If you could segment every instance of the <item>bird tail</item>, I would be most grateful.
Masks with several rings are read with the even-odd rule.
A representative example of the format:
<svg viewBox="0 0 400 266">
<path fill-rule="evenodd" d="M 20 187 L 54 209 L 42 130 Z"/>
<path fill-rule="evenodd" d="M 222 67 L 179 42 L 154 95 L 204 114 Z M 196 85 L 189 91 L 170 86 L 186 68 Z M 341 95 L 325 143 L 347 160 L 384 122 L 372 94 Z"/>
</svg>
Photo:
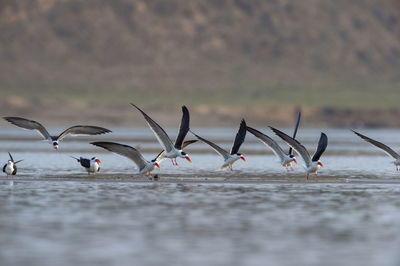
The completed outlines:
<svg viewBox="0 0 400 266">
<path fill-rule="evenodd" d="M 73 156 L 69 156 L 72 158 L 78 161 L 79 163 L 80 161 L 81 160 Z"/>
</svg>

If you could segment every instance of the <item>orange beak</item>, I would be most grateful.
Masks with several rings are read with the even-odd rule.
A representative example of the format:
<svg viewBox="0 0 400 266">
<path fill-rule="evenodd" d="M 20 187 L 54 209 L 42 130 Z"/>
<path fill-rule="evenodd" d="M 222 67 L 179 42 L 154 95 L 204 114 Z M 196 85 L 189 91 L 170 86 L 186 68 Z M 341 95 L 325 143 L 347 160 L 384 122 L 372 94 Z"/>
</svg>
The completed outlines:
<svg viewBox="0 0 400 266">
<path fill-rule="evenodd" d="M 188 162 L 192 163 L 192 162 L 189 156 L 187 156 L 185 157 Z"/>
<path fill-rule="evenodd" d="M 324 165 L 320 162 L 318 162 L 318 164 L 320 167 L 324 167 Z"/>
<path fill-rule="evenodd" d="M 293 159 L 293 161 L 295 164 L 299 164 L 298 163 L 296 159 Z"/>
<path fill-rule="evenodd" d="M 155 163 L 155 166 L 160 169 L 160 165 L 157 163 Z"/>
<path fill-rule="evenodd" d="M 102 163 L 100 159 L 96 159 L 95 162 L 100 163 L 98 164 Z"/>
<path fill-rule="evenodd" d="M 241 160 L 244 160 L 242 161 L 247 162 L 245 157 L 243 156 L 241 156 Z"/>
</svg>

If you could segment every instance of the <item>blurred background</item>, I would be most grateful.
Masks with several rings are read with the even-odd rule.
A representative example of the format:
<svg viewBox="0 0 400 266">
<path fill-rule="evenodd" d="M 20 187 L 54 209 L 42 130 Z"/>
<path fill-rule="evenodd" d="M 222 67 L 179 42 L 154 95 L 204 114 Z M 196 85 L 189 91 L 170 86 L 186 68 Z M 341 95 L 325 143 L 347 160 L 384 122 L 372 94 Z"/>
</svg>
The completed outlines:
<svg viewBox="0 0 400 266">
<path fill-rule="evenodd" d="M 254 124 L 276 123 L 283 126 L 292 125 L 296 110 L 303 109 L 303 126 L 357 127 L 400 127 L 400 2 L 396 0 L 338 0 L 332 1 L 248 0 L 151 0 L 0 0 L 0 111 L 2 116 L 15 115 L 25 116 L 49 124 L 58 125 L 68 122 L 122 125 L 143 125 L 143 120 L 128 103 L 133 102 L 144 108 L 149 114 L 164 125 L 176 125 L 180 119 L 180 105 L 187 104 L 191 111 L 193 124 L 201 126 L 235 126 L 243 116 Z"/>
</svg>

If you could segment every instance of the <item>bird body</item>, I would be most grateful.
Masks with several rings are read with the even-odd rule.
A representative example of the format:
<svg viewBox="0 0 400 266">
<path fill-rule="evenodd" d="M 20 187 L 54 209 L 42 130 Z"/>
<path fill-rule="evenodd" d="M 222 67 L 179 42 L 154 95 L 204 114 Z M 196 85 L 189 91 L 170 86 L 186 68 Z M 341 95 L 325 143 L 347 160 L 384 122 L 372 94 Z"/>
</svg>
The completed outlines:
<svg viewBox="0 0 400 266">
<path fill-rule="evenodd" d="M 182 116 L 181 123 L 178 135 L 174 145 L 171 140 L 163 128 L 145 113 L 145 112 L 135 105 L 131 103 L 131 105 L 141 112 L 147 123 L 162 147 L 165 153 L 159 153 L 160 159 L 164 158 L 168 158 L 172 160 L 173 165 L 178 165 L 176 158 L 182 158 L 186 159 L 190 164 L 192 162 L 188 154 L 183 151 L 183 143 L 189 129 L 190 118 L 189 111 L 186 106 L 182 106 Z"/>
<path fill-rule="evenodd" d="M 7 121 L 19 127 L 30 130 L 34 130 L 38 132 L 41 136 L 51 144 L 56 151 L 60 150 L 59 149 L 59 142 L 68 135 L 98 135 L 108 133 L 112 131 L 105 128 L 95 126 L 83 125 L 79 125 L 70 127 L 65 130 L 57 136 L 51 135 L 43 125 L 36 121 L 23 118 L 19 117 L 2 117 Z"/>
<path fill-rule="evenodd" d="M 14 161 L 14 160 L 10 152 L 8 152 L 10 158 L 7 162 L 3 167 L 3 172 L 7 174 L 7 176 L 10 175 L 16 175 L 17 173 L 17 168 L 16 164 L 22 161 L 24 160 L 22 160 Z"/>
<path fill-rule="evenodd" d="M 95 174 L 96 173 L 100 171 L 100 166 L 101 160 L 96 157 L 92 157 L 91 159 L 84 158 L 82 157 L 78 158 L 71 156 L 73 158 L 77 160 L 77 162 L 79 162 L 81 166 L 85 168 L 89 175 L 93 173 Z"/>
<path fill-rule="evenodd" d="M 241 146 L 245 139 L 246 133 L 246 124 L 244 119 L 242 119 L 239 129 L 237 133 L 230 153 L 216 144 L 208 140 L 203 138 L 192 132 L 198 139 L 207 144 L 223 157 L 224 161 L 221 167 L 221 169 L 223 169 L 227 167 L 231 170 L 233 170 L 233 166 L 232 168 L 233 163 L 240 159 L 246 162 L 245 156 L 239 153 L 238 152 Z"/>
<path fill-rule="evenodd" d="M 301 156 L 304 162 L 304 166 L 306 173 L 306 178 L 308 179 L 310 173 L 317 174 L 318 171 L 323 165 L 319 160 L 322 155 L 326 149 L 328 143 L 328 139 L 325 133 L 321 133 L 316 152 L 314 154 L 312 158 L 304 146 L 299 142 L 276 128 L 270 127 L 275 134 L 281 138 Z"/>
<path fill-rule="evenodd" d="M 123 156 L 128 158 L 134 162 L 138 168 L 138 174 L 145 174 L 148 176 L 152 176 L 151 172 L 156 168 L 154 167 L 161 168 L 157 162 L 156 158 L 150 161 L 146 160 L 139 151 L 135 148 L 128 145 L 111 142 L 92 142 L 91 144 L 105 149 Z"/>
</svg>

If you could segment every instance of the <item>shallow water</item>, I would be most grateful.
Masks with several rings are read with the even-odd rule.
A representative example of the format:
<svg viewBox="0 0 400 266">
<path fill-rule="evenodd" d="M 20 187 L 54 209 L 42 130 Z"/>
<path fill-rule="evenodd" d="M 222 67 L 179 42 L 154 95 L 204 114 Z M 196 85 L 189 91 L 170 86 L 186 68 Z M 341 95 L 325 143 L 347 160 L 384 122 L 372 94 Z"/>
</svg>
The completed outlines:
<svg viewBox="0 0 400 266">
<path fill-rule="evenodd" d="M 155 184 L 110 183 L 75 181 L 62 182 L 2 181 L 0 185 L 0 227 L 2 232 L 0 253 L 1 265 L 223 265 L 399 265 L 400 185 L 332 184 Z"/>
<path fill-rule="evenodd" d="M 223 160 L 202 144 L 194 144 L 190 152 L 194 164 L 181 160 L 176 168 L 168 161 L 163 162 L 159 171 L 160 176 L 179 177 L 175 181 L 161 182 L 130 182 L 128 173 L 136 173 L 133 164 L 127 159 L 92 146 L 88 142 L 92 140 L 107 140 L 120 141 L 135 146 L 140 144 L 146 158 L 150 159 L 155 156 L 158 147 L 148 129 L 116 129 L 114 135 L 92 138 L 74 138 L 63 142 L 59 153 L 54 152 L 49 144 L 38 141 L 34 132 L 24 131 L 4 126 L 0 131 L 0 160 L 5 162 L 8 158 L 6 151 L 11 151 L 16 159 L 25 159 L 19 166 L 19 176 L 14 179 L 0 178 L 0 265 L 215 265 L 399 265 L 400 223 L 400 186 L 397 172 L 388 157 L 346 130 L 326 130 L 330 141 L 326 155 L 322 158 L 325 168 L 320 171 L 321 180 L 329 176 L 344 181 L 339 183 L 289 182 L 304 175 L 299 165 L 289 174 L 278 165 L 273 154 L 249 134 L 243 150 L 248 162 L 237 161 L 234 172 L 217 170 Z M 83 170 L 70 156 L 99 156 L 103 162 L 101 173 L 124 177 L 120 179 L 87 178 Z M 229 148 L 236 129 L 195 129 L 199 133 Z M 365 130 L 365 134 L 384 141 L 395 149 L 400 150 L 399 130 Z M 310 150 L 314 150 L 319 134 L 319 130 L 306 129 L 299 131 L 299 138 Z M 216 184 L 195 181 L 207 176 L 220 177 Z M 376 184 L 346 183 L 346 179 L 364 181 L 373 180 Z M 272 179 L 282 178 L 282 183 L 265 183 L 256 181 Z M 238 180 L 250 180 L 250 177 L 258 177 L 254 183 L 234 183 Z M 181 177 L 191 178 L 194 183 L 181 182 Z M 225 180 L 234 180 L 231 184 Z"/>
</svg>

